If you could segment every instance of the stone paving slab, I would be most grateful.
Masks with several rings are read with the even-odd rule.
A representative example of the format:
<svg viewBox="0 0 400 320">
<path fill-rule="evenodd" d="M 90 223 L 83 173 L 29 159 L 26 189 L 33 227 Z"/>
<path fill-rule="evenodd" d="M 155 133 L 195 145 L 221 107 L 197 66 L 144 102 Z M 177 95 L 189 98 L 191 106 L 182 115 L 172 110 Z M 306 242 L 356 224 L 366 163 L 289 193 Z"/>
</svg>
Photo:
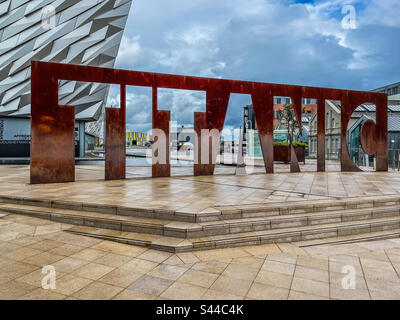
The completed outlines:
<svg viewBox="0 0 400 320">
<path fill-rule="evenodd" d="M 129 299 L 133 300 L 154 299 L 262 299 L 266 300 L 305 299 L 400 299 L 400 239 L 395 239 L 335 245 L 314 246 L 301 248 L 292 244 L 272 244 L 174 254 L 70 234 L 62 231 L 72 226 L 29 217 L 10 214 L 0 219 L 0 235 L 12 232 L 12 236 L 0 239 L 0 299 L 36 299 L 40 300 L 57 299 Z M 56 290 L 46 290 L 42 288 L 42 267 L 49 264 L 54 265 L 56 272 Z M 353 272 L 353 281 L 348 281 L 349 269 Z"/>
</svg>

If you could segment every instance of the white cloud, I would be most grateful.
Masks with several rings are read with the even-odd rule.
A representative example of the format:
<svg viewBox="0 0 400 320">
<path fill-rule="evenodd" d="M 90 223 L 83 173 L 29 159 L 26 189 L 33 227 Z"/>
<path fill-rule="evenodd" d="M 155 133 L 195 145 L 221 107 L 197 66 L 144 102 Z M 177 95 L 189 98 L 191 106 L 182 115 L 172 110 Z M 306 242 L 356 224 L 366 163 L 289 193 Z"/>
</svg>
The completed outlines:
<svg viewBox="0 0 400 320">
<path fill-rule="evenodd" d="M 131 38 L 124 36 L 123 36 L 120 47 L 116 63 L 119 64 L 125 65 L 126 64 L 132 64 L 137 60 L 139 59 L 141 54 L 142 54 L 142 51 L 140 43 L 140 37 L 141 36 L 137 35 Z"/>
<path fill-rule="evenodd" d="M 365 9 L 365 10 L 359 13 L 359 20 L 361 24 L 368 25 L 380 25 L 392 27 L 400 27 L 400 20 L 399 16 L 400 12 L 400 1 L 396 0 L 368 0 L 368 4 Z"/>
<path fill-rule="evenodd" d="M 398 76 L 394 71 L 400 69 L 400 46 L 397 40 L 400 35 L 400 1 L 388 0 L 318 0 L 313 3 L 301 4 L 286 0 L 155 0 L 134 2 L 116 66 L 135 70 L 248 80 L 368 90 L 391 82 L 399 81 Z M 161 96 L 159 105 L 178 113 L 183 122 L 191 124 L 194 110 L 200 109 L 204 99 L 191 93 L 178 94 Z M 344 30 L 341 23 L 343 18 L 342 7 L 349 4 L 356 7 L 357 30 Z M 227 125 L 238 125 L 241 117 L 240 113 L 229 117 Z M 132 100 L 134 111 L 145 107 L 141 98 Z M 138 116 L 128 121 L 139 120 L 143 123 L 150 123 L 151 118 Z"/>
<path fill-rule="evenodd" d="M 216 77 L 220 76 L 219 72 L 225 68 L 226 62 L 218 60 L 218 54 L 220 49 L 215 38 L 215 29 L 203 27 L 194 26 L 183 31 L 169 31 L 165 36 L 166 49 L 159 51 L 154 50 L 152 58 L 160 64 L 160 66 L 167 68 L 171 73 L 184 73 L 195 74 L 199 76 Z"/>
<path fill-rule="evenodd" d="M 176 121 L 180 124 L 193 124 L 194 112 L 205 112 L 206 110 L 205 103 L 206 105 L 206 99 L 205 92 L 192 91 L 186 90 L 178 90 L 158 89 L 158 97 L 159 101 L 158 106 L 159 110 L 171 110 L 171 120 Z"/>
</svg>

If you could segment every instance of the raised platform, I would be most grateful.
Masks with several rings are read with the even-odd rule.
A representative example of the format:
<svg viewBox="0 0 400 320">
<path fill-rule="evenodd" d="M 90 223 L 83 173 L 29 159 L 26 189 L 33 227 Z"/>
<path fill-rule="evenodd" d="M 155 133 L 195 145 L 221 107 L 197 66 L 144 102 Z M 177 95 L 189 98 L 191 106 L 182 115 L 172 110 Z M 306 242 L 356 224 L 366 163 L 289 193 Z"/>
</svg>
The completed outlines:
<svg viewBox="0 0 400 320">
<path fill-rule="evenodd" d="M 244 205 L 277 202 L 334 199 L 340 199 L 349 197 L 366 196 L 395 195 L 399 194 L 400 176 L 398 172 L 379 173 L 371 172 L 348 173 L 334 172 L 319 173 L 307 171 L 296 174 L 282 172 L 266 175 L 256 167 L 254 174 L 243 176 L 235 176 L 233 167 L 217 166 L 215 176 L 197 177 L 190 175 L 192 168 L 173 168 L 173 176 L 169 178 L 150 179 L 149 176 L 151 171 L 151 167 L 127 167 L 127 180 L 104 181 L 104 166 L 76 166 L 76 173 L 77 182 L 73 183 L 40 185 L 29 185 L 29 166 L 19 165 L 2 165 L 0 169 L 0 195 L 17 196 L 53 200 L 68 200 L 76 202 L 85 202 L 143 208 L 171 210 L 175 211 L 182 210 L 189 212 L 199 212 L 210 207 L 233 205 Z"/>
<path fill-rule="evenodd" d="M 400 236 L 400 196 L 383 196 L 374 198 L 350 198 L 343 200 L 327 200 L 244 206 L 211 208 L 198 212 L 175 212 L 159 209 L 143 209 L 97 204 L 2 196 L 0 200 L 0 212 L 21 214 L 77 226 L 64 229 L 68 232 L 171 252 L 185 252 L 199 250 L 274 243 L 307 241 L 303 245 L 312 245 L 336 242 L 363 241 L 369 238 L 391 238 Z"/>
<path fill-rule="evenodd" d="M 68 232 L 171 252 L 178 252 L 271 243 L 300 242 L 300 246 L 396 237 L 400 236 L 400 174 L 395 172 L 385 173 L 342 173 L 338 172 L 320 173 L 309 172 L 296 174 L 282 173 L 269 175 L 257 174 L 244 176 L 222 175 L 204 177 L 182 176 L 156 179 L 138 178 L 115 181 L 81 181 L 65 184 L 27 185 L 27 166 L 5 166 L 0 168 L 4 174 L 0 179 L 4 181 L 0 186 L 0 213 L 22 214 L 74 225 L 67 228 Z M 90 166 L 77 167 L 85 173 L 87 178 L 101 172 L 101 168 Z"/>
<path fill-rule="evenodd" d="M 29 165 L 30 163 L 30 158 L 28 157 L 13 157 L 15 158 L 7 157 L 0 157 L 0 165 Z M 104 157 L 100 157 L 96 158 L 92 157 L 78 157 L 74 159 L 77 164 L 82 161 L 99 161 L 104 160 Z"/>
</svg>

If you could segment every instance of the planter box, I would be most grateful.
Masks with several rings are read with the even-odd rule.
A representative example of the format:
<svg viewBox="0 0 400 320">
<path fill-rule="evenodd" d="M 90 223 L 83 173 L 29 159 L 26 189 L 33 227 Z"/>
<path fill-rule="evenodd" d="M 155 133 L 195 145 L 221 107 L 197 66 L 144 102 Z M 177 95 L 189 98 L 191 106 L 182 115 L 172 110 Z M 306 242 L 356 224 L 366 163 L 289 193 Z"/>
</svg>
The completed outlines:
<svg viewBox="0 0 400 320">
<path fill-rule="evenodd" d="M 290 162 L 290 155 L 289 150 L 290 150 L 288 146 L 274 146 L 274 161 L 281 161 L 286 163 Z M 299 146 L 294 148 L 299 164 L 301 162 L 305 163 L 305 147 L 301 146 Z"/>
</svg>

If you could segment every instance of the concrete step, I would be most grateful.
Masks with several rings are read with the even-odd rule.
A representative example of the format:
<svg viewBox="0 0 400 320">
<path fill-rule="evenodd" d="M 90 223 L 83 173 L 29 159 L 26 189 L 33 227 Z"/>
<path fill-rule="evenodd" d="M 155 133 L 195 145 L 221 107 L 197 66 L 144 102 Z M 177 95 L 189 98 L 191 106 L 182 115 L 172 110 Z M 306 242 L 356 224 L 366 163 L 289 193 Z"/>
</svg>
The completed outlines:
<svg viewBox="0 0 400 320">
<path fill-rule="evenodd" d="M 340 200 L 331 200 L 301 201 L 281 203 L 270 203 L 235 206 L 219 206 L 205 209 L 199 212 L 187 210 L 173 210 L 161 208 L 152 208 L 128 207 L 117 205 L 77 202 L 26 197 L 0 196 L 0 203 L 16 204 L 43 207 L 55 209 L 66 209 L 84 212 L 91 212 L 134 217 L 197 223 L 204 222 L 239 219 L 256 218 L 279 216 L 306 213 L 358 209 L 400 205 L 400 196 L 396 195 L 389 195 L 372 198 L 368 197 L 348 198 Z"/>
<path fill-rule="evenodd" d="M 196 222 L 196 214 L 191 212 L 183 212 L 161 208 L 151 208 L 151 202 L 148 208 L 140 207 L 129 207 L 105 204 L 58 200 L 53 200 L 37 198 L 10 196 L 4 196 L 0 195 L 0 203 L 22 205 L 41 208 L 62 209 L 75 211 L 107 214 L 125 216 L 129 216 L 141 218 L 151 218 L 165 220 L 171 219 L 169 220 L 188 222 Z"/>
<path fill-rule="evenodd" d="M 320 239 L 304 241 L 296 242 L 292 244 L 302 247 L 308 247 L 326 245 L 331 245 L 349 243 L 353 243 L 370 241 L 390 239 L 400 238 L 400 230 L 388 230 L 386 231 L 372 232 L 364 234 L 359 234 L 347 236 L 336 237 Z"/>
<path fill-rule="evenodd" d="M 370 219 L 398 217 L 400 214 L 400 205 L 394 206 L 377 207 L 367 208 L 317 212 L 303 213 L 279 216 L 274 216 L 267 218 L 248 218 L 228 220 L 215 222 L 199 223 L 203 228 L 201 232 L 194 231 L 190 233 L 191 235 L 202 236 L 206 236 L 222 234 L 231 234 L 245 232 L 268 230 L 287 228 L 294 228 L 306 226 L 314 226 L 335 223 L 354 221 L 362 221 Z"/>
<path fill-rule="evenodd" d="M 307 226 L 314 226 L 338 223 L 362 221 L 371 219 L 384 218 L 399 217 L 400 211 L 400 205 L 333 211 L 314 212 L 293 214 L 278 216 L 237 219 L 218 221 L 194 223 L 148 218 L 135 217 L 101 213 L 80 211 L 65 209 L 48 208 L 42 207 L 17 204 L 3 204 L 0 204 L 0 211 L 10 213 L 27 215 L 69 224 L 114 230 L 125 232 L 133 232 L 160 235 L 168 237 L 185 238 L 199 238 L 211 236 L 235 234 L 238 233 L 302 227 Z"/>
<path fill-rule="evenodd" d="M 22 214 L 73 225 L 68 231 L 93 237 L 172 252 L 178 252 L 282 242 L 302 242 L 302 245 L 315 245 L 379 237 L 396 237 L 400 230 L 400 196 L 385 196 L 374 198 L 365 198 L 293 202 L 281 203 L 215 207 L 198 212 L 188 212 L 157 209 L 131 208 L 101 204 L 90 204 L 52 200 L 0 196 L 0 213 Z"/>
<path fill-rule="evenodd" d="M 312 241 L 324 239 L 335 239 L 335 241 L 342 241 L 343 237 L 350 237 L 362 239 L 366 239 L 375 233 L 381 233 L 378 238 L 386 236 L 395 237 L 400 234 L 400 217 L 388 218 L 373 219 L 355 222 L 353 221 L 314 226 L 308 226 L 302 227 L 240 233 L 199 238 L 184 239 L 180 238 L 159 236 L 139 233 L 125 232 L 76 226 L 66 230 L 68 232 L 113 241 L 129 244 L 148 247 L 159 250 L 171 252 L 185 252 L 210 249 L 253 245 L 273 243 L 280 243 L 289 242 L 296 243 L 302 241 Z"/>
</svg>

